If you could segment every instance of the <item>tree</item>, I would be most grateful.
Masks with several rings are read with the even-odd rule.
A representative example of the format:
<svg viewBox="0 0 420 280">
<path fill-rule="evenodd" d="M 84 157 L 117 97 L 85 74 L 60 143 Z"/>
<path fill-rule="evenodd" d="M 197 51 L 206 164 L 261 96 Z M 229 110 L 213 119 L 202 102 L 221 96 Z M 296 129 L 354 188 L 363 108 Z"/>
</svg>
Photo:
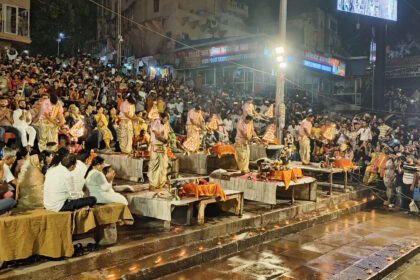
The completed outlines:
<svg viewBox="0 0 420 280">
<path fill-rule="evenodd" d="M 32 54 L 52 55 L 57 53 L 57 43 L 58 33 L 63 32 L 66 37 L 60 45 L 60 53 L 72 54 L 82 49 L 85 42 L 95 38 L 96 34 L 96 7 L 86 0 L 33 0 L 31 3 L 31 35 L 32 43 L 29 48 Z"/>
</svg>

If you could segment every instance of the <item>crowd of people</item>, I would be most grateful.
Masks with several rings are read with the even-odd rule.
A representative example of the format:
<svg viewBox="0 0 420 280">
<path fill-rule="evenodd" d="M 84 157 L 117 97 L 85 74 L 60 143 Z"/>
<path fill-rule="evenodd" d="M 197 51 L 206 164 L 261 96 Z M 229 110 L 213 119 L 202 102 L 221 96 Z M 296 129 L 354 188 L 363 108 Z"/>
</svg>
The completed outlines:
<svg viewBox="0 0 420 280">
<path fill-rule="evenodd" d="M 106 203 L 110 202 L 127 203 L 124 197 L 114 191 L 112 187 L 115 171 L 99 156 L 92 159 L 91 154 L 98 151 L 126 153 L 132 156 L 149 158 L 148 178 L 151 189 L 159 189 L 167 184 L 167 171 L 172 151 L 187 153 L 205 152 L 214 145 L 234 144 L 236 161 L 241 172 L 249 173 L 249 143 L 254 142 L 272 144 L 281 143 L 275 136 L 273 98 L 252 98 L 238 90 L 212 90 L 196 89 L 192 83 L 181 83 L 175 79 L 163 78 L 150 79 L 146 70 L 131 74 L 102 65 L 99 61 L 88 56 L 81 56 L 65 59 L 61 58 L 31 57 L 26 53 L 11 56 L 5 56 L 0 67 L 0 144 L 3 148 L 3 185 L 0 194 L 0 212 L 9 211 L 18 202 L 18 208 L 42 207 L 55 211 L 65 211 L 90 207 L 96 203 Z M 387 204 L 392 206 L 397 201 L 400 208 L 408 207 L 404 199 L 418 193 L 415 167 L 418 163 L 419 133 L 417 127 L 406 127 L 400 118 L 386 122 L 381 118 L 367 114 L 358 116 L 345 116 L 330 112 L 313 114 L 302 102 L 296 102 L 293 98 L 286 101 L 288 115 L 282 141 L 294 150 L 292 159 L 301 161 L 305 164 L 341 157 L 353 160 L 365 173 L 364 183 L 376 183 L 381 180 L 387 188 L 389 194 Z M 406 178 L 411 176 L 411 184 Z"/>
</svg>

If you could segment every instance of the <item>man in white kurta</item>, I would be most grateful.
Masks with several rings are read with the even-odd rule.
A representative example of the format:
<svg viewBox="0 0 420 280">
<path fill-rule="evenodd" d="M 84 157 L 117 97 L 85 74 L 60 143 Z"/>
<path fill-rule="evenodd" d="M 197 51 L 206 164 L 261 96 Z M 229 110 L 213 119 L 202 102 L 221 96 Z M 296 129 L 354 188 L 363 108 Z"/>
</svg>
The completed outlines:
<svg viewBox="0 0 420 280">
<path fill-rule="evenodd" d="M 36 130 L 30 125 L 32 121 L 32 117 L 30 112 L 26 108 L 26 104 L 25 100 L 19 100 L 19 108 L 13 112 L 13 125 L 20 133 L 22 146 L 28 148 L 34 146 L 34 142 L 36 138 Z"/>
</svg>

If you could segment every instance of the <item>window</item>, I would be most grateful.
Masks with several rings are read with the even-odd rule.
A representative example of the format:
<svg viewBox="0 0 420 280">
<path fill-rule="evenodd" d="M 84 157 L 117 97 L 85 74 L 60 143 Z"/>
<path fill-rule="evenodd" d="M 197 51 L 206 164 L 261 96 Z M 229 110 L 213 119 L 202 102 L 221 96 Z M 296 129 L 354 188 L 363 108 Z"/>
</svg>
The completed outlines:
<svg viewBox="0 0 420 280">
<path fill-rule="evenodd" d="M 17 28 L 16 29 L 17 21 L 17 9 L 16 7 L 6 6 L 6 10 L 5 27 L 5 31 L 8 33 L 16 34 Z"/>
<path fill-rule="evenodd" d="M 18 35 L 21 36 L 29 36 L 29 12 L 28 10 L 23 8 L 19 8 L 18 21 Z"/>
<path fill-rule="evenodd" d="M 159 0 L 154 0 L 154 11 L 155 13 L 159 12 Z"/>
</svg>

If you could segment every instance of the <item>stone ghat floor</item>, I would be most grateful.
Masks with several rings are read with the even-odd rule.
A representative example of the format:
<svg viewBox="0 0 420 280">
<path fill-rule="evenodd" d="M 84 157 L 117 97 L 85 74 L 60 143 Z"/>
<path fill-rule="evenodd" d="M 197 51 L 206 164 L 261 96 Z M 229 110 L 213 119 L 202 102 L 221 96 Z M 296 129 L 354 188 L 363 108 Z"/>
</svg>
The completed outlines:
<svg viewBox="0 0 420 280">
<path fill-rule="evenodd" d="M 384 280 L 415 280 L 420 279 L 420 254 L 417 254 L 417 255 L 408 260 L 407 262 L 397 269 L 385 277 Z"/>
<path fill-rule="evenodd" d="M 161 278 L 163 280 L 191 280 L 242 279 L 246 280 L 261 279 L 368 279 L 390 262 L 389 257 L 393 257 L 392 261 L 399 258 L 404 247 L 406 251 L 411 250 L 420 239 L 420 219 L 400 213 L 388 213 L 383 210 L 372 210 L 362 212 L 331 222 L 315 226 L 295 234 L 290 234 L 279 239 L 253 248 L 234 255 Z M 397 277 L 386 279 L 420 279 L 420 254 L 414 260 L 416 265 L 412 266 L 410 270 L 401 272 Z M 412 270 L 418 272 L 413 274 Z"/>
</svg>

